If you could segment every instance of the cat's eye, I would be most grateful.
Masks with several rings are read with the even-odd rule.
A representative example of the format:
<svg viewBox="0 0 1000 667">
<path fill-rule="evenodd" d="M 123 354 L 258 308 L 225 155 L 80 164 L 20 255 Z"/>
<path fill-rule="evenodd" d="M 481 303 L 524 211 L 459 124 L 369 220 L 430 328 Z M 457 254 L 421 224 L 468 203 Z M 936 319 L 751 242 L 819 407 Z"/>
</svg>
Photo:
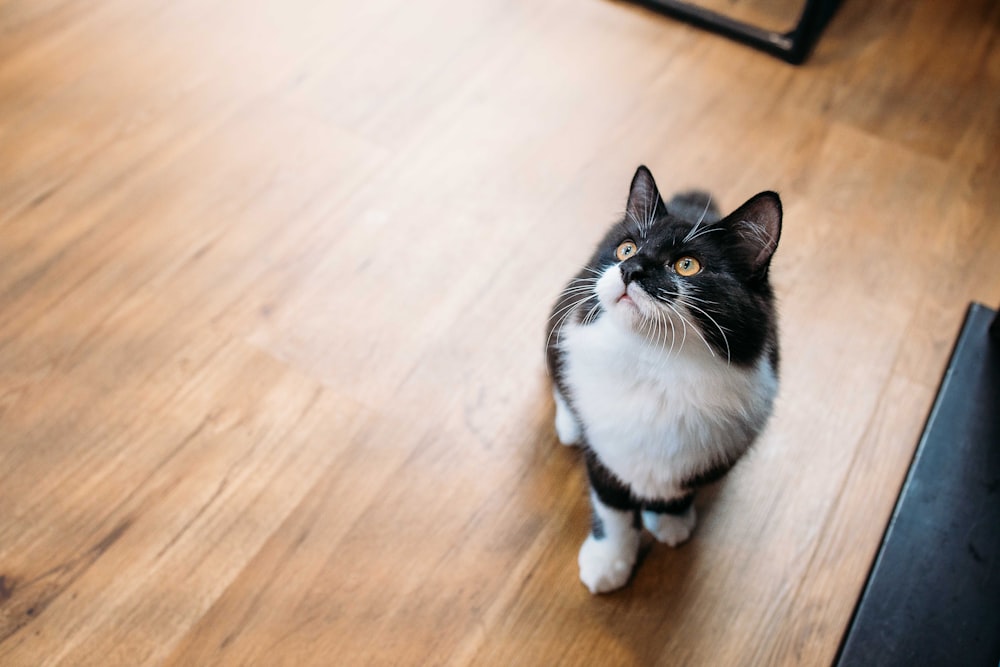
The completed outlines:
<svg viewBox="0 0 1000 667">
<path fill-rule="evenodd" d="M 618 246 L 615 252 L 616 256 L 619 261 L 624 261 L 633 256 L 637 251 L 637 246 L 632 240 L 626 240 Z"/>
<path fill-rule="evenodd" d="M 677 260 L 674 264 L 674 270 L 680 275 L 684 277 L 690 277 L 700 272 L 702 268 L 700 262 L 693 257 L 686 256 Z"/>
</svg>

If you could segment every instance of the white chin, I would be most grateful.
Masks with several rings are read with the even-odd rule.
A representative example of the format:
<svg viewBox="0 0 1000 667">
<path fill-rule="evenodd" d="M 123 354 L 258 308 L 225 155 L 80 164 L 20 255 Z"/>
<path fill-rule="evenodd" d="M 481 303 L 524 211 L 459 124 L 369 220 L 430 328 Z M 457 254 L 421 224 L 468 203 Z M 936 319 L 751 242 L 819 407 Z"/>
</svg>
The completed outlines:
<svg viewBox="0 0 1000 667">
<path fill-rule="evenodd" d="M 616 267 L 611 267 L 602 274 L 597 283 L 595 291 L 605 310 L 611 314 L 614 320 L 627 329 L 638 330 L 646 319 L 641 305 L 630 296 L 628 300 L 621 300 L 627 289 L 621 278 L 620 270 Z M 645 294 L 638 294 L 638 298 L 644 298 Z"/>
<path fill-rule="evenodd" d="M 618 301 L 612 310 L 617 320 L 628 328 L 635 329 L 641 326 L 645 319 L 644 315 L 637 304 L 632 301 Z"/>
</svg>

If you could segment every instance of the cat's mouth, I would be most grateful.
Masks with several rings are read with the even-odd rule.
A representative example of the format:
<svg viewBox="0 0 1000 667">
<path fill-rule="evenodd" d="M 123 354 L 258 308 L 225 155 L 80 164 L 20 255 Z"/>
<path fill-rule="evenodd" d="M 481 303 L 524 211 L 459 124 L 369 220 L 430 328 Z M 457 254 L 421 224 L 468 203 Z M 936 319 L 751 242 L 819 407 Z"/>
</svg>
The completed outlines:
<svg viewBox="0 0 1000 667">
<path fill-rule="evenodd" d="M 638 307 L 635 296 L 641 299 L 638 295 L 643 293 L 642 289 L 638 286 L 632 287 L 636 283 L 632 283 L 624 286 L 620 295 L 616 300 L 616 303 L 620 303 L 629 304 L 633 306 Z M 630 287 L 634 294 L 630 294 Z"/>
<path fill-rule="evenodd" d="M 639 326 L 647 319 L 656 317 L 652 311 L 655 307 L 651 302 L 650 297 L 638 281 L 630 281 L 627 285 L 622 281 L 620 272 L 613 268 L 603 273 L 596 286 L 596 294 L 607 309 L 616 311 L 616 317 L 629 327 Z"/>
</svg>

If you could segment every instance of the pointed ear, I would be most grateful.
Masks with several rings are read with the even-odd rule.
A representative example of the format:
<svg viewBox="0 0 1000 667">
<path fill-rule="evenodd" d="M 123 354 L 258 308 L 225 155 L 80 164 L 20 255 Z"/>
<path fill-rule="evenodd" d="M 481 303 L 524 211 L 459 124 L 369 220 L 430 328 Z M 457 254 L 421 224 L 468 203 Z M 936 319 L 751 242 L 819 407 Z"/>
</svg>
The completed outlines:
<svg viewBox="0 0 1000 667">
<path fill-rule="evenodd" d="M 734 240 L 734 245 L 749 264 L 754 273 L 766 273 L 773 254 L 777 247 L 781 232 L 782 218 L 782 205 L 777 192 L 765 191 L 754 196 L 726 218 L 725 223 L 731 232 L 731 236 Z"/>
<path fill-rule="evenodd" d="M 640 226 L 647 226 L 656 215 L 664 215 L 667 211 L 652 175 L 648 168 L 643 165 L 638 167 L 632 180 L 626 210 L 628 217 Z"/>
</svg>

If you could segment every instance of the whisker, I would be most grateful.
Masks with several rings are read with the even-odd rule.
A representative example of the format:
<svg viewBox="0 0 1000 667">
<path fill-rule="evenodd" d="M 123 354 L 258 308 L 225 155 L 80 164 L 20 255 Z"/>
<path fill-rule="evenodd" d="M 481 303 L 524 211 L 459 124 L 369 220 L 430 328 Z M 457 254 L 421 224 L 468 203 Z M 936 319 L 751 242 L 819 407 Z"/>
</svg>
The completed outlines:
<svg viewBox="0 0 1000 667">
<path fill-rule="evenodd" d="M 719 305 L 717 301 L 712 301 L 693 296 L 686 292 L 670 292 L 662 289 L 658 289 L 658 292 L 662 295 L 673 298 L 684 300 L 689 299 L 709 305 Z"/>
<path fill-rule="evenodd" d="M 706 203 L 705 207 L 700 217 L 696 224 L 696 227 L 703 221 L 710 207 L 712 202 L 712 197 L 709 193 Z"/>
<path fill-rule="evenodd" d="M 588 312 L 583 319 L 582 324 L 586 326 L 592 322 L 591 318 L 594 314 L 598 314 L 600 309 L 600 302 L 598 301 Z"/>
<path fill-rule="evenodd" d="M 562 306 L 553 312 L 548 319 L 548 322 L 566 311 L 570 311 L 575 308 L 584 304 L 592 298 L 596 298 L 589 295 L 578 299 L 568 304 Z"/>
<path fill-rule="evenodd" d="M 567 284 L 561 295 L 563 295 L 574 291 L 587 290 L 594 291 L 598 281 L 595 279 L 586 278 L 588 279 L 577 279 Z"/>
<path fill-rule="evenodd" d="M 688 308 L 693 309 L 705 315 L 718 329 L 726 346 L 727 354 L 727 364 L 731 363 L 731 351 L 725 331 L 711 315 L 699 307 L 684 301 L 684 305 Z"/>
<path fill-rule="evenodd" d="M 675 295 L 679 298 L 690 299 L 697 302 L 709 305 L 720 305 L 719 302 L 698 298 L 700 297 L 695 297 L 687 293 L 681 295 L 679 294 Z"/>
<path fill-rule="evenodd" d="M 672 304 L 668 301 L 664 300 L 665 305 L 678 315 L 684 328 L 682 337 L 681 350 L 686 340 L 686 333 L 687 325 L 690 325 L 695 334 L 700 338 L 714 358 L 715 352 L 704 336 L 696 326 L 691 322 Z M 715 320 L 705 311 L 687 302 L 688 295 L 668 291 L 658 288 L 658 292 L 662 295 L 671 297 L 679 300 L 687 307 L 696 309 L 703 313 L 720 329 L 727 347 L 727 358 L 729 355 L 729 345 L 724 332 Z"/>
<path fill-rule="evenodd" d="M 658 318 L 662 324 L 664 341 L 664 346 L 666 342 L 666 329 L 668 325 L 670 329 L 670 347 L 665 357 L 661 362 L 657 370 L 657 376 L 659 374 L 666 362 L 674 352 L 676 340 L 676 334 L 675 329 L 669 321 L 668 315 L 659 310 L 657 313 Z"/>
<path fill-rule="evenodd" d="M 680 354 L 684 347 L 686 340 L 687 325 L 683 316 L 672 304 L 667 304 L 671 311 L 676 314 L 682 325 L 682 335 L 680 343 L 677 347 L 676 354 Z M 672 324 L 672 331 L 675 337 L 676 332 L 675 331 L 676 327 Z M 671 348 L 673 349 L 674 343 L 672 342 Z"/>
<path fill-rule="evenodd" d="M 660 340 L 662 335 L 665 344 L 665 329 L 662 325 L 659 310 L 653 310 L 653 317 L 648 320 L 651 332 L 655 337 L 650 341 L 653 346 L 657 348 L 661 348 L 661 344 Z"/>
<path fill-rule="evenodd" d="M 657 204 L 661 201 L 660 194 L 658 188 L 653 187 L 655 188 L 650 201 L 651 205 L 649 220 L 649 228 L 651 229 L 656 217 Z"/>
<path fill-rule="evenodd" d="M 686 236 L 683 238 L 682 243 L 686 243 L 698 237 L 700 234 L 697 233 L 705 219 L 712 202 L 712 196 L 709 194 L 704 208 L 700 216 Z"/>
<path fill-rule="evenodd" d="M 650 318 L 644 316 L 641 324 L 640 333 L 642 334 L 643 340 L 648 346 L 655 346 L 655 342 L 652 335 L 655 333 L 655 329 L 654 324 Z"/>
<path fill-rule="evenodd" d="M 700 220 L 694 225 L 688 233 L 682 240 L 682 244 L 690 241 L 698 230 L 701 224 Z"/>
<path fill-rule="evenodd" d="M 680 347 L 678 349 L 678 353 L 683 350 L 686 340 L 686 336 L 687 324 L 685 319 L 683 315 L 671 304 L 667 302 L 667 307 L 678 316 L 681 321 L 682 325 L 682 339 Z"/>
<path fill-rule="evenodd" d="M 663 341 L 661 345 L 661 349 L 666 348 L 667 334 L 668 326 L 670 333 L 670 344 L 669 349 L 664 356 L 660 359 L 660 363 L 657 365 L 656 374 L 661 375 L 666 364 L 670 357 L 673 353 L 676 340 L 676 335 L 672 326 L 670 326 L 667 316 L 658 308 L 657 313 L 658 324 L 662 332 Z"/>
<path fill-rule="evenodd" d="M 579 286 L 571 287 L 564 289 L 560 296 L 562 297 L 573 294 L 585 293 L 589 293 L 594 294 L 594 286 L 590 285 L 581 285 Z"/>
<path fill-rule="evenodd" d="M 561 340 L 562 332 L 564 328 L 566 319 L 576 312 L 578 308 L 584 305 L 591 297 L 587 297 L 576 301 L 554 313 L 549 319 L 551 321 L 560 311 L 562 314 L 552 328 L 546 340 L 546 349 L 548 349 L 554 333 L 556 338 L 555 344 L 557 348 Z"/>
<path fill-rule="evenodd" d="M 629 221 L 633 223 L 639 232 L 640 235 L 643 235 L 642 227 L 642 223 L 637 219 L 631 210 L 627 209 L 626 212 L 626 216 Z"/>
<path fill-rule="evenodd" d="M 580 282 L 582 283 L 569 284 L 564 288 L 563 293 L 573 290 L 593 290 L 596 286 L 596 282 L 592 283 Z"/>
<path fill-rule="evenodd" d="M 692 330 L 699 338 L 702 341 L 706 348 L 710 353 L 713 358 L 717 355 L 714 350 L 708 342 L 704 335 L 701 332 L 694 324 L 689 322 L 691 325 Z M 684 321 L 686 318 L 682 315 L 680 315 Z"/>
<path fill-rule="evenodd" d="M 682 242 L 685 243 L 692 241 L 702 236 L 713 232 L 724 231 L 724 228 L 720 227 L 709 227 L 694 235 L 689 234 L 688 236 L 684 238 Z"/>
</svg>

